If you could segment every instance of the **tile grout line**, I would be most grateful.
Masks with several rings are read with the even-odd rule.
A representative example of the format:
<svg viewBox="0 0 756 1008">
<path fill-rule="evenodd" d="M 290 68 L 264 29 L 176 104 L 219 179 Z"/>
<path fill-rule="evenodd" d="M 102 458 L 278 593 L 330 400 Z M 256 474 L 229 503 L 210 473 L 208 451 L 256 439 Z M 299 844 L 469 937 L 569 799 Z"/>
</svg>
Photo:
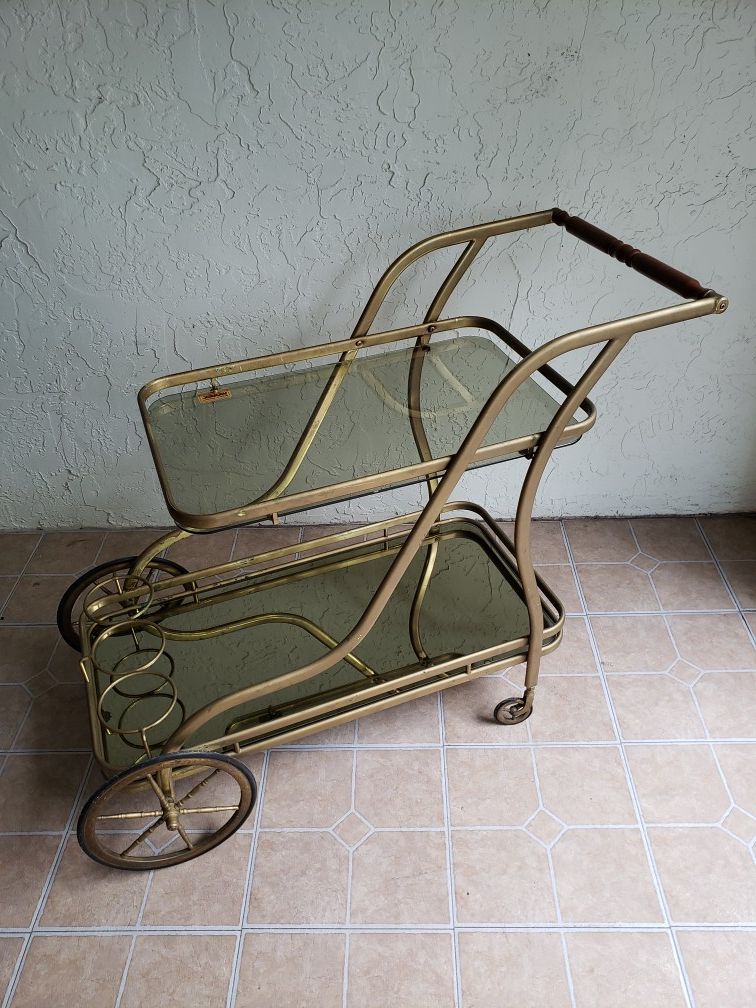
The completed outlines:
<svg viewBox="0 0 756 1008">
<path fill-rule="evenodd" d="M 140 905 L 135 924 L 135 931 L 132 938 L 123 971 L 115 1003 L 114 1008 L 120 1008 L 121 1002 L 127 981 L 127 979 L 134 953 L 137 940 L 139 936 L 144 913 L 151 889 L 155 873 L 153 869 L 149 873 Z"/>
<path fill-rule="evenodd" d="M 267 785 L 270 754 L 270 750 L 264 750 L 263 755 L 263 762 L 258 789 L 258 801 L 255 816 L 255 826 L 251 841 L 246 873 L 242 896 L 239 923 L 236 930 L 238 937 L 229 983 L 227 997 L 227 1008 L 234 1008 L 237 996 L 240 969 L 245 943 L 244 929 L 245 923 L 248 919 L 248 913 L 256 855 L 260 834 L 264 801 Z"/>
<path fill-rule="evenodd" d="M 21 570 L 9 592 L 7 597 L 0 607 L 0 620 L 2 620 L 5 626 L 10 625 L 4 622 L 3 616 L 4 612 L 27 569 L 44 538 L 44 532 L 39 534 L 37 541 L 25 563 L 22 565 Z M 1 775 L 7 761 L 8 752 L 0 754 L 0 773 Z M 21 729 L 21 725 L 11 741 L 11 750 L 15 742 L 17 737 Z M 31 709 L 31 702 L 29 708 L 21 723 L 26 720 Z M 3 684 L 6 685 L 26 685 L 24 684 Z"/>
<path fill-rule="evenodd" d="M 436 711 L 438 722 L 440 748 L 439 750 L 446 858 L 449 918 L 452 930 L 452 977 L 454 989 L 454 1008 L 461 1008 L 462 1002 L 461 971 L 455 883 L 450 803 L 448 781 L 448 768 L 446 756 L 446 737 L 443 698 L 443 691 L 438 691 L 437 696 Z"/>
<path fill-rule="evenodd" d="M 346 904 L 345 911 L 346 929 L 344 947 L 344 958 L 342 978 L 342 1008 L 347 1008 L 348 998 L 348 987 L 350 944 L 349 939 L 352 920 L 352 892 L 353 872 L 354 846 L 350 844 L 348 849 L 347 872 Z M 349 814 L 359 814 L 356 805 L 357 759 L 357 748 L 353 752 L 351 775 L 351 806 Z"/>
<path fill-rule="evenodd" d="M 73 799 L 71 809 L 67 817 L 63 832 L 32 917 L 25 943 L 20 953 L 13 973 L 9 981 L 2 1004 L 2 1008 L 9 1008 L 14 997 L 24 967 L 31 942 L 35 934 L 66 847 L 76 813 L 92 768 L 94 759 L 91 755 L 82 773 L 82 777 Z"/>
<path fill-rule="evenodd" d="M 656 896 L 664 918 L 666 932 L 670 937 L 684 997 L 688 1008 L 694 1008 L 695 1003 L 693 999 L 689 982 L 680 953 L 672 932 L 671 917 L 645 825 L 640 804 L 624 746 L 624 741 L 598 646 L 589 618 L 587 624 L 588 637 L 598 670 L 613 729 L 619 746 L 619 753 L 628 786 Z M 565 535 L 568 553 L 575 574 L 579 595 L 585 605 L 585 599 L 582 587 L 577 576 L 577 570 L 569 537 Z M 634 530 L 628 520 L 628 527 L 639 552 L 641 552 Z"/>
<path fill-rule="evenodd" d="M 619 750 L 645 850 L 647 859 L 665 921 L 684 996 L 691 1008 L 695 1008 L 695 1001 L 683 958 L 672 928 L 672 916 L 653 852 L 647 827 L 624 744 L 624 739 L 621 731 L 612 696 L 609 689 L 603 665 L 599 660 L 598 646 L 589 619 L 589 638 L 595 651 L 610 713 L 620 745 Z M 680 659 L 679 650 L 665 618 L 663 616 L 671 641 Z M 635 531 L 628 520 L 628 527 L 638 549 L 641 552 Z M 654 583 L 649 574 L 648 578 L 653 592 L 659 602 L 659 597 Z M 702 722 L 705 731 L 707 726 Z"/>
<path fill-rule="evenodd" d="M 570 1000 L 572 1008 L 577 1008 L 575 996 L 571 965 L 563 925 L 563 919 L 552 853 L 553 843 L 548 845 L 544 844 L 546 852 L 558 926 L 563 957 L 563 962 Z M 544 805 L 536 757 L 536 750 L 532 744 L 529 749 L 534 782 L 539 809 L 544 811 L 553 816 L 553 813 Z M 563 540 L 567 540 L 562 521 L 558 524 L 562 533 Z"/>
</svg>

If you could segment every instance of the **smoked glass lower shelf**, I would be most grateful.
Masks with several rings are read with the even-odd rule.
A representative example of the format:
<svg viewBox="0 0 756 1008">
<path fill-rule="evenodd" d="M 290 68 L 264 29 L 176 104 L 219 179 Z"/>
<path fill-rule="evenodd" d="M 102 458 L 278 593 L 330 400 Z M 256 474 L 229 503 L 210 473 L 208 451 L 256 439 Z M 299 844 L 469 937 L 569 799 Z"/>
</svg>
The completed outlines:
<svg viewBox="0 0 756 1008">
<path fill-rule="evenodd" d="M 229 568 L 203 580 L 203 572 L 192 573 L 196 589 L 177 601 L 172 599 L 178 587 L 171 580 L 158 584 L 150 611 L 134 623 L 135 633 L 92 634 L 86 651 L 97 664 L 91 687 L 102 701 L 102 712 L 112 731 L 103 732 L 103 752 L 110 766 L 127 765 L 143 747 L 138 734 L 123 734 L 158 719 L 167 708 L 171 690 L 159 686 L 170 676 L 179 701 L 169 716 L 146 736 L 154 752 L 186 717 L 208 704 L 249 685 L 266 682 L 321 657 L 328 649 L 322 634 L 333 644 L 345 638 L 364 611 L 408 533 L 391 527 L 383 537 L 347 540 L 341 553 L 291 559 L 275 569 L 251 573 Z M 381 697 L 405 695 L 434 681 L 437 688 L 506 659 L 510 665 L 525 655 L 528 638 L 528 616 L 509 543 L 497 529 L 469 519 L 451 518 L 440 521 L 421 547 L 375 626 L 351 655 L 326 672 L 210 719 L 184 746 L 197 748 L 233 731 L 253 730 L 255 744 L 263 746 L 282 733 L 306 725 L 316 731 L 317 719 L 360 706 Z M 438 548 L 419 614 L 419 636 L 429 660 L 420 662 L 409 633 L 410 615 L 429 549 Z M 563 616 L 558 600 L 540 583 L 545 616 L 544 647 L 558 643 Z M 114 677 L 151 662 L 147 671 L 119 685 Z M 143 625 L 152 619 L 162 630 L 160 638 Z M 165 652 L 153 660 L 165 636 Z"/>
</svg>

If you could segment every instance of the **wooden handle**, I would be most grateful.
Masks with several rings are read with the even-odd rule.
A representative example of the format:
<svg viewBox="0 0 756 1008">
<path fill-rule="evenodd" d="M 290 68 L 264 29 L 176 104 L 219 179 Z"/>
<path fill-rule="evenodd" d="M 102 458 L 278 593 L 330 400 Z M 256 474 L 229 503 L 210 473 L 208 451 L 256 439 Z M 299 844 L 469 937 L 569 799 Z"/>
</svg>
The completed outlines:
<svg viewBox="0 0 756 1008">
<path fill-rule="evenodd" d="M 642 252 L 577 216 L 571 216 L 559 208 L 554 208 L 552 217 L 553 221 L 581 240 L 616 259 L 647 277 L 686 299 L 701 299 L 713 293 L 711 289 L 703 287 L 698 280 L 679 271 L 659 260 Z"/>
</svg>

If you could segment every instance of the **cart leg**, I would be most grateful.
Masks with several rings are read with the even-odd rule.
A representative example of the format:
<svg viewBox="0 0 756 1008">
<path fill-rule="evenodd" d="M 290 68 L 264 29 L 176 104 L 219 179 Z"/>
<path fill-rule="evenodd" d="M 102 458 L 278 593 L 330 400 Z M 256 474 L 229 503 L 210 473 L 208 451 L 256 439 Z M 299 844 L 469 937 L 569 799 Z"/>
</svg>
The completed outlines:
<svg viewBox="0 0 756 1008">
<path fill-rule="evenodd" d="M 136 576 L 140 576 L 150 562 L 162 552 L 169 547 L 193 534 L 179 528 L 174 528 L 159 538 L 147 547 L 138 557 L 130 573 Z"/>
</svg>

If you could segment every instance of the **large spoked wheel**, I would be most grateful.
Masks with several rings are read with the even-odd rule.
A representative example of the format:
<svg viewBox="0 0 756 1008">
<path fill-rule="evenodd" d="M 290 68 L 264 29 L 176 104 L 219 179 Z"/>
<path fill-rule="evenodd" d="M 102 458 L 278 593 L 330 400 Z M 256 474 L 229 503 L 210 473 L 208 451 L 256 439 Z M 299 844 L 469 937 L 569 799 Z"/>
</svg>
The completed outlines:
<svg viewBox="0 0 756 1008">
<path fill-rule="evenodd" d="M 89 602 L 101 597 L 114 594 L 123 589 L 129 575 L 138 557 L 128 557 L 113 560 L 94 567 L 82 575 L 70 585 L 62 597 L 58 607 L 57 618 L 58 627 L 62 637 L 74 650 L 81 651 L 81 644 L 79 632 L 79 621 L 85 598 Z M 188 573 L 187 569 L 171 560 L 156 558 L 148 563 L 141 578 L 153 583 L 165 578 Z"/>
<path fill-rule="evenodd" d="M 169 867 L 191 860 L 218 846 L 238 830 L 250 814 L 256 801 L 257 787 L 254 776 L 244 763 L 222 753 L 181 753 L 150 758 L 111 779 L 95 792 L 86 804 L 79 817 L 77 833 L 79 843 L 87 855 L 101 864 L 119 869 L 141 871 Z"/>
</svg>

